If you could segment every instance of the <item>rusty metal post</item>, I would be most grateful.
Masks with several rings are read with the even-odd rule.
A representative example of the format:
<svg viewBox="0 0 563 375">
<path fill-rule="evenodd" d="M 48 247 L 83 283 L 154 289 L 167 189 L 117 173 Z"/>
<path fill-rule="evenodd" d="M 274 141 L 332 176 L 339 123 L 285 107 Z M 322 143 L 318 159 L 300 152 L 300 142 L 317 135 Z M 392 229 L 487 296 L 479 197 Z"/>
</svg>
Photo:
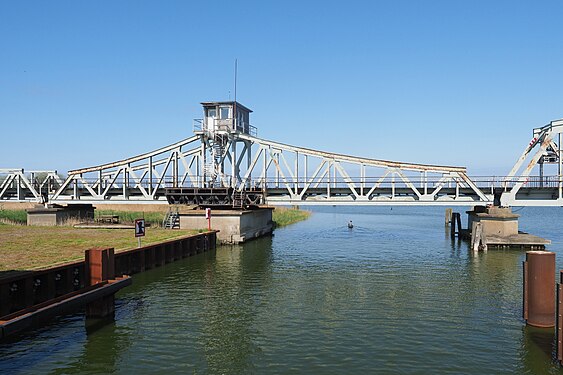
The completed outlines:
<svg viewBox="0 0 563 375">
<path fill-rule="evenodd" d="M 527 251 L 525 260 L 524 265 L 523 294 L 523 317 L 528 325 L 539 327 L 551 327 L 555 326 L 555 284 L 553 279 L 555 272 L 555 253 L 547 251 Z"/>
<path fill-rule="evenodd" d="M 563 365 L 563 271 L 560 271 L 560 281 L 557 285 L 557 297 L 556 320 L 556 350 L 557 360 Z"/>
<path fill-rule="evenodd" d="M 88 285 L 94 285 L 115 278 L 115 269 L 114 248 L 95 248 L 93 249 L 86 250 L 85 259 L 87 278 Z M 89 304 L 86 309 L 86 316 L 89 318 L 100 318 L 109 316 L 113 316 L 115 307 L 114 304 L 114 295 L 112 294 Z"/>
</svg>

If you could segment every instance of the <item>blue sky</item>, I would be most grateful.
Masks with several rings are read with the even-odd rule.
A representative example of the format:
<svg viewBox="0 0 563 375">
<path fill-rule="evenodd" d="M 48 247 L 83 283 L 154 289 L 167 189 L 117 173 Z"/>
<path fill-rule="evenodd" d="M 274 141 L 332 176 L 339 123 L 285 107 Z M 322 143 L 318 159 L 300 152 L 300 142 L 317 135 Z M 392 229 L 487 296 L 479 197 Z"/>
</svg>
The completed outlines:
<svg viewBox="0 0 563 375">
<path fill-rule="evenodd" d="M 192 134 L 192 119 L 201 117 L 200 101 L 233 99 L 233 64 L 238 59 L 238 101 L 254 110 L 251 119 L 261 137 L 290 144 L 360 156 L 412 162 L 467 166 L 470 175 L 505 175 L 530 140 L 533 128 L 563 116 L 563 31 L 559 23 L 563 8 L 562 1 L 394 1 L 5 1 L 0 4 L 0 168 L 53 169 L 64 171 L 118 160 L 171 144 Z"/>
</svg>

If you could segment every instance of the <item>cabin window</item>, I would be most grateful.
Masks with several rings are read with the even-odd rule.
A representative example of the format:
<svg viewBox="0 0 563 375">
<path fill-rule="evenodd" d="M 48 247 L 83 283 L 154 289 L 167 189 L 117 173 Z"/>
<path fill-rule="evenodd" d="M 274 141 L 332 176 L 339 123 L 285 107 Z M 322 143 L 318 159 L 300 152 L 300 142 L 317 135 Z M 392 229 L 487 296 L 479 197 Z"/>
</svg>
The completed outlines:
<svg viewBox="0 0 563 375">
<path fill-rule="evenodd" d="M 220 107 L 220 118 L 222 119 L 226 119 L 230 118 L 230 108 L 228 107 Z"/>
</svg>

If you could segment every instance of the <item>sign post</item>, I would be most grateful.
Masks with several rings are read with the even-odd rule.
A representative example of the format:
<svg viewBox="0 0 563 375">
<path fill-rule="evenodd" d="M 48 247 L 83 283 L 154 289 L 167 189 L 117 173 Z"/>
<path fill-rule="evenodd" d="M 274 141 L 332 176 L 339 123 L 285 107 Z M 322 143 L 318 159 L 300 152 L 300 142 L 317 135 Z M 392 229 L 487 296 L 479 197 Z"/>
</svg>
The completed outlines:
<svg viewBox="0 0 563 375">
<path fill-rule="evenodd" d="M 208 223 L 208 230 L 211 231 L 211 210 L 210 208 L 206 208 L 206 212 L 205 216 Z"/>
<path fill-rule="evenodd" d="M 135 237 L 137 237 L 138 241 L 138 246 L 140 249 L 141 245 L 141 237 L 145 236 L 145 220 L 143 219 L 136 219 L 135 222 Z"/>
</svg>

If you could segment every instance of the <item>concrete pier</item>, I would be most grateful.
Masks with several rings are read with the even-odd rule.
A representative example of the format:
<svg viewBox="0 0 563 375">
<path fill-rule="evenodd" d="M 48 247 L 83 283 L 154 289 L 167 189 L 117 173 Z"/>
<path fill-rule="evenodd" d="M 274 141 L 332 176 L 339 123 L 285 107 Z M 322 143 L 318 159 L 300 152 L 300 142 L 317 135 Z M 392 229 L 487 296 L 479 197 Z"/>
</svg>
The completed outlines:
<svg viewBox="0 0 563 375">
<path fill-rule="evenodd" d="M 251 210 L 239 210 L 211 209 L 210 222 L 211 229 L 218 230 L 217 239 L 220 243 L 242 243 L 254 238 L 271 234 L 273 230 L 272 212 L 274 207 L 262 207 Z M 185 210 L 179 213 L 180 217 L 180 228 L 185 229 L 200 229 L 207 228 L 209 224 L 206 218 L 206 212 L 203 208 L 189 211 Z"/>
<path fill-rule="evenodd" d="M 488 247 L 525 247 L 543 249 L 546 245 L 551 243 L 551 241 L 534 235 L 519 231 L 518 224 L 518 219 L 520 215 L 512 213 L 511 207 L 481 206 L 475 206 L 472 211 L 467 211 L 468 217 L 468 229 L 472 247 L 474 250 L 479 249 L 485 249 Z"/>
<path fill-rule="evenodd" d="M 57 205 L 37 205 L 33 208 L 27 209 L 27 225 L 48 226 L 66 225 L 71 222 L 79 222 L 94 218 L 94 207 L 90 204 L 74 204 L 65 206 Z"/>
</svg>

